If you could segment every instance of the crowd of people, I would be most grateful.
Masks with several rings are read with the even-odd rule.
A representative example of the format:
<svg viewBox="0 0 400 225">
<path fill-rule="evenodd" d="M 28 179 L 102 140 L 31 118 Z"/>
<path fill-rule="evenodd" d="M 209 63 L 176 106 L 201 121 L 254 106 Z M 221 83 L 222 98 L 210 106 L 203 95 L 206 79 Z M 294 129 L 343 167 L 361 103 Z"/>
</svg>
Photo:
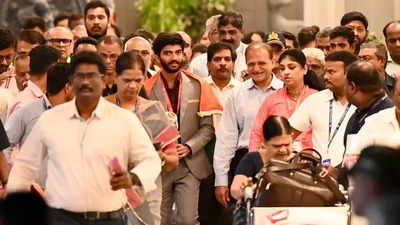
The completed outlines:
<svg viewBox="0 0 400 225">
<path fill-rule="evenodd" d="M 391 21 L 383 28 L 384 44 L 368 38 L 368 19 L 360 11 L 347 12 L 336 27 L 323 29 L 317 26 L 303 27 L 297 35 L 282 30 L 266 33 L 258 31 L 245 33 L 243 16 L 236 12 L 224 12 L 207 19 L 201 39 L 195 43 L 185 31 L 154 34 L 144 28 L 122 38 L 114 13 L 100 0 L 88 2 L 82 15 L 59 15 L 54 21 L 54 27 L 47 29 L 42 18 L 35 17 L 27 19 L 21 32 L 14 34 L 7 28 L 0 28 L 0 178 L 6 198 L 0 205 L 3 224 L 51 224 L 58 225 L 99 224 L 103 225 L 114 224 L 185 225 L 232 224 L 235 204 L 242 201 L 245 187 L 253 184 L 257 172 L 272 159 L 287 161 L 293 154 L 312 147 L 322 155 L 322 163 L 329 173 L 348 189 L 356 212 L 369 218 L 377 224 L 394 224 L 397 214 L 382 206 L 389 200 L 395 206 L 400 196 L 400 171 L 396 166 L 400 156 L 400 82 L 395 82 L 400 75 L 400 21 Z M 29 214 L 17 214 L 18 210 L 33 211 Z"/>
</svg>

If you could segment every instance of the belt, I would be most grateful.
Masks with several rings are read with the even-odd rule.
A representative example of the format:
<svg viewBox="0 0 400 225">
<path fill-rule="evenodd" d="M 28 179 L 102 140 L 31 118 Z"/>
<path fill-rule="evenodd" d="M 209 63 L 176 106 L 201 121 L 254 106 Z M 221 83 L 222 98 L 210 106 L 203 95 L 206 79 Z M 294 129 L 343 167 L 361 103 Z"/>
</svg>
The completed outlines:
<svg viewBox="0 0 400 225">
<path fill-rule="evenodd" d="M 58 209 L 72 216 L 83 218 L 85 220 L 93 221 L 98 220 L 112 220 L 119 219 L 122 217 L 122 213 L 127 209 L 129 208 L 129 205 L 127 205 L 122 208 L 114 211 L 106 212 L 74 212 L 62 209 Z"/>
</svg>

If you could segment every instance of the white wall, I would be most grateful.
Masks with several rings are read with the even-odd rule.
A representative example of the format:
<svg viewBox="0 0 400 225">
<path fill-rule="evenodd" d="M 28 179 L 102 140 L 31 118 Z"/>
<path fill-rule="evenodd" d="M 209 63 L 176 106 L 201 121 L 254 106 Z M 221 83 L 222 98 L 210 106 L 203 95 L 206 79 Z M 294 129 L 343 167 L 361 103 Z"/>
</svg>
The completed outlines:
<svg viewBox="0 0 400 225">
<path fill-rule="evenodd" d="M 339 25 L 341 17 L 347 12 L 356 10 L 362 12 L 368 18 L 369 24 L 369 30 L 375 33 L 378 37 L 383 38 L 382 30 L 386 23 L 392 20 L 400 18 L 400 0 L 328 0 L 304 0 L 304 18 L 306 25 L 317 25 L 323 28 L 327 26 L 333 27 Z"/>
</svg>

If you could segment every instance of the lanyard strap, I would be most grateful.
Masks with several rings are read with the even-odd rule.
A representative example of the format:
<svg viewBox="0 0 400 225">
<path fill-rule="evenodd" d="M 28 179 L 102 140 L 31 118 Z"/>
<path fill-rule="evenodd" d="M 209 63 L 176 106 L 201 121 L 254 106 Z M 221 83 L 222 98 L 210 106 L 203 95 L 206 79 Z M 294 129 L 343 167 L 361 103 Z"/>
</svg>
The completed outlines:
<svg viewBox="0 0 400 225">
<path fill-rule="evenodd" d="M 386 94 L 383 96 L 372 105 L 366 113 L 362 116 L 358 122 L 359 123 L 360 123 L 365 120 L 365 119 L 368 115 L 369 113 L 373 112 L 373 110 L 387 98 L 387 95 Z"/>
<path fill-rule="evenodd" d="M 332 124 L 333 104 L 333 99 L 331 99 L 329 103 L 329 122 L 328 143 L 327 150 L 329 153 L 329 148 L 332 142 L 340 127 L 347 113 L 348 112 L 351 105 L 349 102 L 339 121 L 336 127 L 332 136 L 331 138 Z"/>
<path fill-rule="evenodd" d="M 174 112 L 171 101 L 170 99 L 164 83 L 164 81 L 165 80 L 161 79 L 162 82 L 161 82 L 164 93 L 167 103 L 167 107 L 168 111 L 173 112 Z M 182 82 L 182 76 L 183 75 L 179 76 L 179 85 L 178 98 L 177 109 L 176 114 L 178 115 L 180 110 L 181 100 Z"/>
</svg>

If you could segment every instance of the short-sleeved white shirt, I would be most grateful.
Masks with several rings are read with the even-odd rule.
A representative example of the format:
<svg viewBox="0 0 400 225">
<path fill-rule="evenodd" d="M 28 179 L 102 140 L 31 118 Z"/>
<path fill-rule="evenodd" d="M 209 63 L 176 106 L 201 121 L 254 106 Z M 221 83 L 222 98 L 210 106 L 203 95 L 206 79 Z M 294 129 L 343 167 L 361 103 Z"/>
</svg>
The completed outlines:
<svg viewBox="0 0 400 225">
<path fill-rule="evenodd" d="M 381 111 L 366 118 L 364 126 L 360 130 L 355 139 L 355 142 L 350 149 L 346 150 L 354 154 L 356 153 L 360 154 L 363 149 L 371 145 L 383 145 L 396 148 L 400 146 L 400 129 L 399 124 L 396 118 L 395 107 L 392 107 Z"/>
<path fill-rule="evenodd" d="M 311 95 L 303 101 L 303 102 L 290 118 L 289 121 L 293 128 L 299 131 L 306 131 L 312 125 L 312 134 L 313 148 L 317 150 L 322 156 L 324 160 L 330 160 L 331 166 L 336 166 L 342 162 L 344 150 L 344 133 L 349 119 L 354 112 L 356 108 L 352 105 L 347 112 L 328 150 L 329 120 L 330 102 L 332 99 L 332 121 L 331 136 L 332 136 L 347 107 L 347 105 L 342 104 L 334 98 L 333 92 L 327 89 Z"/>
</svg>

